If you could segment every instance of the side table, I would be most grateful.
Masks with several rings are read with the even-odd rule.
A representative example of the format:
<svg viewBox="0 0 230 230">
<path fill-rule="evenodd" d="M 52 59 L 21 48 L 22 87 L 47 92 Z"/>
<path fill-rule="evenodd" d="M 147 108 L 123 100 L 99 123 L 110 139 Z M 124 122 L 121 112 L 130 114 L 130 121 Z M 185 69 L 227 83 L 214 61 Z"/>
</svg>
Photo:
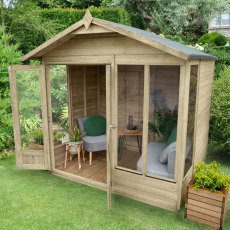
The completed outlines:
<svg viewBox="0 0 230 230">
<path fill-rule="evenodd" d="M 143 130 L 139 130 L 135 132 L 130 132 L 125 129 L 119 129 L 118 132 L 119 136 L 118 151 L 118 160 L 121 160 L 122 152 L 123 152 L 124 144 L 126 137 L 127 136 L 136 136 L 138 147 L 140 155 L 141 155 L 142 151 L 142 142 Z"/>
</svg>

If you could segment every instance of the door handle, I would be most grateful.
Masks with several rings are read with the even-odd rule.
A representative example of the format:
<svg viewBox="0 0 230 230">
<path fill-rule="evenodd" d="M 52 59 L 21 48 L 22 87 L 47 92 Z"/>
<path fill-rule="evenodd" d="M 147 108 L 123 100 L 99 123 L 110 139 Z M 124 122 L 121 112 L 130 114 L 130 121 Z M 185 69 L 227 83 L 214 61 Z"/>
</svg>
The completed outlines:
<svg viewBox="0 0 230 230">
<path fill-rule="evenodd" d="M 112 123 L 114 124 L 110 124 L 110 128 L 116 129 L 114 128 L 116 128 L 116 124 Z"/>
</svg>

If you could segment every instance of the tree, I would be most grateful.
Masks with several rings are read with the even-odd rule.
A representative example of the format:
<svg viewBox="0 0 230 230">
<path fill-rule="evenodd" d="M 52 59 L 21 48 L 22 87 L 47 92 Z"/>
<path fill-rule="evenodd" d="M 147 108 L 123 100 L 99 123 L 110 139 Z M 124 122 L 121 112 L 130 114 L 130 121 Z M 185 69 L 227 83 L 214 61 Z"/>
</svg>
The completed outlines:
<svg viewBox="0 0 230 230">
<path fill-rule="evenodd" d="M 201 35 L 207 30 L 208 26 L 208 22 L 220 12 L 230 7 L 230 1 L 226 2 L 225 0 L 177 0 L 173 1 L 169 0 L 151 0 L 147 1 L 143 0 L 114 0 L 112 4 L 115 5 L 121 5 L 125 7 L 133 15 L 140 18 L 144 18 L 147 25 L 149 29 L 157 33 L 161 33 L 173 35 L 180 35 L 188 37 L 192 40 L 195 40 L 197 36 Z"/>
<path fill-rule="evenodd" d="M 11 146 L 13 142 L 13 131 L 12 126 L 11 109 L 11 105 L 9 89 L 8 68 L 9 64 L 20 64 L 21 54 L 18 50 L 18 45 L 8 45 L 9 42 L 12 37 L 11 35 L 5 33 L 4 29 L 0 26 L 0 151 Z"/>
<path fill-rule="evenodd" d="M 28 0 L 1 0 L 0 4 L 1 16 L 0 20 L 1 20 L 2 27 L 6 27 L 6 32 L 15 36 L 11 40 L 11 42 L 19 44 L 19 48 L 25 53 L 29 52 L 31 50 L 53 36 L 53 35 L 57 33 L 57 28 L 56 30 L 55 22 L 48 20 L 43 20 L 40 14 L 41 8 L 37 5 L 36 0 L 26 1 Z"/>
</svg>

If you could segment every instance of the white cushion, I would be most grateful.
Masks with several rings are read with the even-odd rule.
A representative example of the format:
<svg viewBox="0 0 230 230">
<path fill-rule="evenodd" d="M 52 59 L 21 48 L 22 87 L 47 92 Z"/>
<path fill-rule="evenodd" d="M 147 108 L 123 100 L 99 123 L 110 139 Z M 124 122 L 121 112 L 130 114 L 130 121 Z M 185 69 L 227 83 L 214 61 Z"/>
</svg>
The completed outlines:
<svg viewBox="0 0 230 230">
<path fill-rule="evenodd" d="M 148 144 L 148 149 L 147 168 L 147 174 L 150 175 L 154 175 L 169 178 L 170 176 L 168 173 L 166 164 L 162 164 L 159 162 L 159 158 L 161 153 L 166 146 L 166 143 L 152 142 Z M 137 170 L 141 172 L 142 168 L 142 156 L 141 156 L 138 161 L 137 164 Z"/>
<path fill-rule="evenodd" d="M 160 163 L 165 164 L 168 162 L 168 156 L 170 153 L 175 151 L 176 149 L 176 142 L 171 143 L 170 145 L 166 146 L 160 155 L 160 158 L 159 159 Z"/>
</svg>

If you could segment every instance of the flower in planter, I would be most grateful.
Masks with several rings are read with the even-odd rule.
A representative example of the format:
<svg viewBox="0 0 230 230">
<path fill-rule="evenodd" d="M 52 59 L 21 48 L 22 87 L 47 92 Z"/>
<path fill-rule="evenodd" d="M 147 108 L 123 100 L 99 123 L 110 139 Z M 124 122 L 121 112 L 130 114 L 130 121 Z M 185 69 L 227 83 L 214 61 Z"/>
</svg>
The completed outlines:
<svg viewBox="0 0 230 230">
<path fill-rule="evenodd" d="M 193 188 L 195 189 L 206 188 L 213 192 L 219 191 L 224 188 L 226 191 L 230 186 L 230 177 L 229 175 L 225 175 L 220 169 L 220 164 L 218 164 L 218 163 L 214 161 L 206 165 L 204 162 L 197 163 L 195 166 L 195 172 L 193 176 L 194 184 Z"/>
</svg>

